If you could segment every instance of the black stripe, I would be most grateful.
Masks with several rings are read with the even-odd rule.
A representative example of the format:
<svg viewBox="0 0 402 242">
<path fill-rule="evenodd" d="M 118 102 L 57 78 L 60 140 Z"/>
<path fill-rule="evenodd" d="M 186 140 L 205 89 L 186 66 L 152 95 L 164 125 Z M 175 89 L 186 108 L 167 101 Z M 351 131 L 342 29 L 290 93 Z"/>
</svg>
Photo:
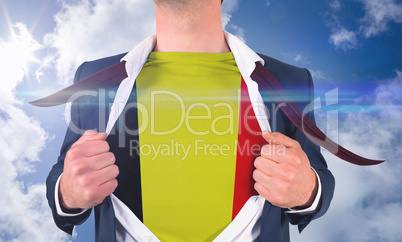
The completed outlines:
<svg viewBox="0 0 402 242">
<path fill-rule="evenodd" d="M 117 178 L 118 182 L 118 186 L 114 193 L 114 195 L 130 208 L 133 213 L 137 216 L 139 220 L 143 221 L 141 186 L 140 167 L 139 149 L 129 149 L 131 147 L 139 144 L 138 127 L 138 115 L 136 105 L 137 101 L 135 85 L 124 110 L 116 122 L 112 130 L 107 139 L 108 143 L 109 143 L 111 152 L 115 155 L 116 160 L 116 164 L 119 168 L 120 172 Z"/>
</svg>

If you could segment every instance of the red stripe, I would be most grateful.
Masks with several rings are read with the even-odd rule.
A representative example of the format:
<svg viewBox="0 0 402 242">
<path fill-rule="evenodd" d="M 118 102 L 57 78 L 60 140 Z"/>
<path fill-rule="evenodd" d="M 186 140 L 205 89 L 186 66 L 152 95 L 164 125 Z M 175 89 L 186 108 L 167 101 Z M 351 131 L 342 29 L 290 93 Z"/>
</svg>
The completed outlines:
<svg viewBox="0 0 402 242">
<path fill-rule="evenodd" d="M 251 196 L 259 194 L 254 189 L 254 181 L 252 177 L 252 173 L 254 169 L 254 160 L 259 154 L 260 148 L 266 143 L 261 134 L 261 130 L 252 107 L 247 87 L 242 77 L 241 84 L 241 93 L 239 118 L 238 139 L 236 162 L 235 184 L 234 191 L 233 207 L 232 216 L 232 220 L 234 219 L 243 206 Z"/>
</svg>

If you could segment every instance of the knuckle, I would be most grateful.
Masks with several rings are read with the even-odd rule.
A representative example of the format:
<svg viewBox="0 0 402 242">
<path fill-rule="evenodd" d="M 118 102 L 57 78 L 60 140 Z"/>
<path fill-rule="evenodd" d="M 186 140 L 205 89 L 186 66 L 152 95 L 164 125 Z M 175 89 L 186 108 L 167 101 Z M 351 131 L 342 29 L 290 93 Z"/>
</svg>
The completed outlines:
<svg viewBox="0 0 402 242">
<path fill-rule="evenodd" d="M 92 136 L 98 133 L 94 130 L 87 130 L 81 137 L 82 141 L 84 141 L 88 140 L 88 137 Z"/>
<path fill-rule="evenodd" d="M 115 165 L 111 165 L 113 166 L 108 167 L 106 172 L 107 176 L 107 177 L 111 178 L 115 178 L 117 177 L 119 173 L 119 168 Z"/>
<path fill-rule="evenodd" d="M 79 165 L 81 164 L 77 162 L 75 163 L 71 166 L 71 173 L 75 176 L 79 175 L 81 173 L 82 167 L 81 169 L 82 165 Z"/>
<path fill-rule="evenodd" d="M 95 200 L 95 198 L 96 200 L 95 195 L 91 189 L 85 189 L 83 193 L 83 196 L 84 200 L 88 201 L 92 201 L 91 202 Z"/>
<path fill-rule="evenodd" d="M 292 152 L 288 154 L 289 159 L 291 160 L 293 165 L 297 167 L 297 166 L 301 165 L 301 160 L 299 156 L 296 154 L 298 153 Z"/>
<path fill-rule="evenodd" d="M 253 174 L 252 175 L 253 179 L 256 181 L 258 181 L 260 178 L 260 172 L 258 170 L 254 170 Z"/>
<path fill-rule="evenodd" d="M 105 189 L 103 189 L 103 197 L 105 197 L 109 195 L 115 191 L 118 185 L 118 183 L 116 179 L 113 179 L 109 181 L 105 184 Z"/>
<path fill-rule="evenodd" d="M 256 181 L 254 184 L 254 189 L 259 193 L 260 193 L 261 196 L 260 190 L 260 186 Z"/>
<path fill-rule="evenodd" d="M 117 189 L 118 183 L 117 179 L 114 179 L 111 181 L 112 185 L 111 186 L 113 191 L 111 192 L 115 191 L 116 187 Z"/>
<path fill-rule="evenodd" d="M 295 154 L 293 159 L 296 165 L 299 166 L 303 163 L 302 162 L 301 158 L 297 155 Z"/>
<path fill-rule="evenodd" d="M 77 180 L 79 186 L 83 188 L 86 188 L 89 184 L 89 180 L 85 177 L 78 177 Z"/>
<path fill-rule="evenodd" d="M 110 147 L 107 141 L 102 140 L 102 144 L 101 142 L 102 146 L 102 148 L 108 151 L 110 150 Z"/>
<path fill-rule="evenodd" d="M 256 168 L 261 167 L 262 163 L 263 165 L 263 160 L 261 159 L 264 159 L 260 156 L 256 158 L 254 162 L 254 164 Z"/>
<path fill-rule="evenodd" d="M 263 186 L 257 183 L 254 184 L 254 188 L 258 193 L 258 194 L 265 198 L 265 199 L 270 200 L 270 196 L 269 191 L 268 193 L 266 189 L 263 189 Z"/>
<path fill-rule="evenodd" d="M 252 174 L 252 177 L 255 181 L 257 179 L 256 174 L 256 170 L 254 170 Z"/>
<path fill-rule="evenodd" d="M 70 161 L 77 159 L 79 156 L 79 150 L 75 147 L 73 147 L 69 149 L 66 154 L 66 160 L 67 162 Z"/>
<path fill-rule="evenodd" d="M 119 175 L 119 167 L 117 165 L 113 165 L 113 169 L 112 173 L 113 171 L 113 176 L 116 177 Z"/>
<path fill-rule="evenodd" d="M 108 153 L 108 158 L 111 163 L 115 163 L 115 159 L 116 161 L 115 156 L 112 152 L 108 152 L 107 155 Z"/>
<path fill-rule="evenodd" d="M 295 174 L 291 172 L 290 172 L 287 177 L 288 181 L 291 182 L 295 179 Z"/>
<path fill-rule="evenodd" d="M 286 181 L 290 182 L 294 180 L 295 176 L 294 172 L 293 172 L 289 170 L 285 172 L 284 176 L 286 180 Z"/>
</svg>

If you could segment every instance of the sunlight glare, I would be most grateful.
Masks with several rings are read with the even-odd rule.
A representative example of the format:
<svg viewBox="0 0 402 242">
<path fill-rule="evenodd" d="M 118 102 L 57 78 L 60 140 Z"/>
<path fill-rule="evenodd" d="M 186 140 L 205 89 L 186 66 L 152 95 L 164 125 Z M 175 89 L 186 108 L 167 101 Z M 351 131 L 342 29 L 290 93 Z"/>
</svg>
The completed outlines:
<svg viewBox="0 0 402 242">
<path fill-rule="evenodd" d="M 28 64 L 32 62 L 40 62 L 32 53 L 41 48 L 41 46 L 33 37 L 29 32 L 26 26 L 22 23 L 16 23 L 10 27 L 10 37 L 9 41 L 4 41 L 0 39 L 0 83 L 1 89 L 6 90 L 10 90 L 14 89 L 17 84 L 22 81 L 23 77 L 28 71 Z"/>
</svg>

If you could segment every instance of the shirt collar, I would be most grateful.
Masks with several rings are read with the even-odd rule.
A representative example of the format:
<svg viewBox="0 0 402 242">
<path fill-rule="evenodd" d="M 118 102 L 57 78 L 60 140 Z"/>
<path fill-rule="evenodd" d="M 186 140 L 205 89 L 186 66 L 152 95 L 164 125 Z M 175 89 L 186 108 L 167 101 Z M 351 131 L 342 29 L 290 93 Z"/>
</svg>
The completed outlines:
<svg viewBox="0 0 402 242">
<path fill-rule="evenodd" d="M 259 62 L 264 66 L 264 60 L 259 56 L 250 48 L 239 39 L 233 35 L 225 31 L 224 33 L 226 41 L 234 57 L 241 74 L 244 77 L 250 77 L 255 68 L 255 63 Z M 151 53 L 155 46 L 156 42 L 156 34 L 145 39 L 121 59 L 121 61 L 126 61 L 126 69 L 128 76 L 132 77 L 136 77 L 139 73 L 146 62 L 150 53 Z"/>
<path fill-rule="evenodd" d="M 243 77 L 250 77 L 256 66 L 255 63 L 260 62 L 263 66 L 264 64 L 264 60 L 259 56 L 250 48 L 239 39 L 233 35 L 225 31 L 225 35 L 226 41 L 230 49 L 234 56 L 237 65 Z"/>
<path fill-rule="evenodd" d="M 144 40 L 128 53 L 120 60 L 122 61 L 126 61 L 126 71 L 129 77 L 135 76 L 136 77 L 139 73 L 146 62 L 150 53 L 151 53 L 154 48 L 156 44 L 156 35 L 154 35 L 149 37 Z"/>
<path fill-rule="evenodd" d="M 258 90 L 258 84 L 252 80 L 251 75 L 255 68 L 257 61 L 264 65 L 264 60 L 260 57 L 239 39 L 229 33 L 225 32 L 225 38 L 230 49 L 234 57 L 240 72 L 247 86 L 250 99 L 255 114 L 262 130 L 270 131 L 270 128 L 263 104 L 263 100 Z M 110 113 L 106 130 L 107 133 L 109 133 L 117 119 L 123 110 L 127 102 L 136 79 L 141 70 L 155 46 L 156 42 L 156 34 L 144 40 L 120 60 L 126 61 L 125 67 L 128 77 L 123 80 L 119 86 Z"/>
</svg>

